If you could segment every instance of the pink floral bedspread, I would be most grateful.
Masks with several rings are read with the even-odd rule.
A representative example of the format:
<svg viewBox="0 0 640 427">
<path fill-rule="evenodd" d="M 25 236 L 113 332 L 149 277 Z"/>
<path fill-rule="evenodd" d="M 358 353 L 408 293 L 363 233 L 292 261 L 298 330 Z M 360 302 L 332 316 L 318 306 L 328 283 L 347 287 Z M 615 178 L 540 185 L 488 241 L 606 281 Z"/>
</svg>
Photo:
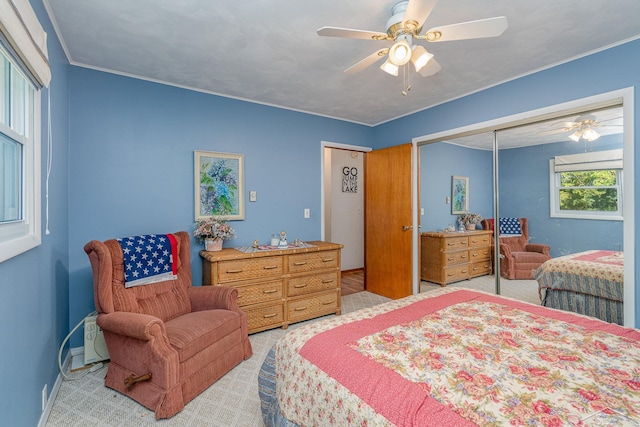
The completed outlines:
<svg viewBox="0 0 640 427">
<path fill-rule="evenodd" d="M 528 425 L 551 426 L 640 425 L 640 331 L 475 291 L 445 288 L 302 327 L 288 333 L 276 345 L 277 396 L 284 416 L 299 425 L 309 426 L 392 425 L 403 426 Z"/>
<path fill-rule="evenodd" d="M 623 253 L 619 252 L 598 250 L 591 250 L 554 258 L 547 261 L 540 267 L 540 271 L 545 273 L 554 272 L 559 272 L 601 279 L 612 282 L 623 283 L 624 275 L 624 260 Z"/>
</svg>

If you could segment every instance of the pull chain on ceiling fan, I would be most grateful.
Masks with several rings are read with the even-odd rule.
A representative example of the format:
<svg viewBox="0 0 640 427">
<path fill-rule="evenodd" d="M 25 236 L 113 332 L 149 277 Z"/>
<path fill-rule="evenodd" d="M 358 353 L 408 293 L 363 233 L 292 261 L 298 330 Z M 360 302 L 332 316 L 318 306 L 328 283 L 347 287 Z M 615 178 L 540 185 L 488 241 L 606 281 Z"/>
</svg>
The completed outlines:
<svg viewBox="0 0 640 427">
<path fill-rule="evenodd" d="M 438 1 L 436 0 L 403 0 L 396 3 L 392 8 L 392 15 L 386 24 L 386 33 L 335 27 L 323 27 L 317 30 L 317 34 L 321 36 L 350 38 L 380 41 L 394 41 L 390 47 L 380 49 L 343 71 L 348 74 L 354 74 L 370 66 L 386 56 L 386 61 L 379 67 L 384 71 L 393 76 L 398 76 L 400 67 L 407 68 L 403 73 L 403 79 L 408 80 L 408 63 L 412 63 L 415 71 L 425 77 L 433 76 L 441 70 L 440 66 L 429 52 L 421 45 L 413 44 L 415 40 L 425 40 L 429 42 L 436 42 L 495 37 L 500 36 L 508 27 L 507 19 L 503 16 L 436 27 L 430 29 L 421 35 L 423 25 Z M 411 86 L 405 81 L 404 89 L 401 94 L 406 95 Z"/>
</svg>

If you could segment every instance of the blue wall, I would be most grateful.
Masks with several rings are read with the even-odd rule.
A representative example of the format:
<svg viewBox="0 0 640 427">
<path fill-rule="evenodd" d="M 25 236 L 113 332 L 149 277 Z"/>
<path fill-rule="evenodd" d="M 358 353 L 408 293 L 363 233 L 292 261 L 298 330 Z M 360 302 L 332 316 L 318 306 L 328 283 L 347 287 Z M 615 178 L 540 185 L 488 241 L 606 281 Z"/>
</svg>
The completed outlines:
<svg viewBox="0 0 640 427">
<path fill-rule="evenodd" d="M 532 242 L 550 245 L 552 257 L 559 256 L 591 249 L 613 250 L 622 248 L 623 238 L 623 222 L 610 220 L 594 220 L 559 218 L 550 218 L 549 162 L 554 156 L 584 152 L 584 145 L 569 141 L 516 149 L 500 150 L 498 159 L 499 163 L 499 207 L 501 217 L 527 217 L 529 221 L 529 233 Z M 622 148 L 622 135 L 602 136 L 593 145 L 593 151 Z"/>
<path fill-rule="evenodd" d="M 72 68 L 70 75 L 70 114 L 72 134 L 70 152 L 70 222 L 73 226 L 69 235 L 70 293 L 71 297 L 70 318 L 73 325 L 94 309 L 92 279 L 89 261 L 82 248 L 88 241 L 141 234 L 193 230 L 194 218 L 194 150 L 245 154 L 245 198 L 246 220 L 231 222 L 237 233 L 236 239 L 225 242 L 226 246 L 250 245 L 256 238 L 263 242 L 284 228 L 291 239 L 313 240 L 320 238 L 321 140 L 366 146 L 373 138 L 373 128 L 365 126 L 259 105 L 81 68 Z M 201 262 L 198 252 L 203 246 L 192 238 L 192 267 L 194 283 L 201 284 Z M 257 202 L 248 202 L 248 193 L 251 189 L 257 191 Z M 83 345 L 79 335 L 71 340 L 71 347 Z M 311 219 L 303 219 L 304 208 L 310 208 Z"/>
<path fill-rule="evenodd" d="M 41 414 L 41 394 L 45 383 L 51 393 L 58 373 L 56 360 L 58 348 L 69 329 L 68 254 L 69 225 L 68 220 L 68 164 L 69 135 L 68 64 L 41 2 L 34 2 L 33 7 L 48 36 L 48 48 L 52 71 L 52 81 L 49 90 L 42 91 L 42 237 L 41 245 L 25 253 L 0 263 L 0 340 L 2 347 L 0 358 L 0 424 L 8 426 L 36 426 Z M 45 236 L 45 170 L 47 155 L 47 98 L 51 94 L 53 149 L 53 159 L 49 185 L 50 234 Z"/>
<path fill-rule="evenodd" d="M 40 415 L 41 390 L 45 383 L 51 391 L 57 374 L 57 350 L 68 331 L 94 307 L 89 263 L 81 247 L 89 240 L 143 233 L 191 229 L 193 222 L 193 150 L 245 153 L 246 189 L 258 191 L 258 202 L 245 204 L 247 220 L 233 223 L 239 237 L 228 244 L 245 244 L 284 228 L 293 236 L 308 240 L 320 238 L 320 140 L 380 148 L 404 143 L 420 136 L 640 84 L 640 41 L 635 41 L 491 88 L 373 128 L 242 102 L 69 66 L 40 0 L 32 4 L 48 35 L 53 77 L 51 92 L 54 155 L 50 186 L 50 235 L 43 235 L 43 245 L 0 264 L 0 273 L 3 296 L 0 303 L 0 337 L 5 346 L 0 365 L 0 412 L 5 425 L 35 425 Z M 200 264 L 195 243 L 192 254 L 196 284 L 200 281 Z M 635 123 L 640 123 L 640 101 L 636 92 Z M 43 100 L 43 129 L 47 129 L 45 89 Z M 311 208 L 312 218 L 302 220 L 302 209 Z M 636 187 L 636 211 L 640 212 L 640 187 Z M 81 345 L 81 337 L 74 337 L 70 346 Z M 635 140 L 640 139 L 640 126 L 635 127 Z M 43 149 L 43 190 L 46 153 Z M 640 296 L 636 301 L 636 313 L 640 313 Z M 636 255 L 635 264 L 640 266 L 640 250 Z M 636 150 L 634 161 L 637 166 L 640 150 Z"/>
<path fill-rule="evenodd" d="M 420 147 L 420 202 L 425 214 L 421 218 L 421 230 L 425 231 L 442 230 L 450 225 L 457 225 L 458 215 L 451 215 L 451 203 L 446 204 L 446 197 L 451 197 L 451 186 L 452 176 L 456 175 L 469 177 L 469 212 L 478 213 L 485 218 L 493 217 L 493 152 L 468 148 L 442 142 L 424 145 Z"/>
</svg>

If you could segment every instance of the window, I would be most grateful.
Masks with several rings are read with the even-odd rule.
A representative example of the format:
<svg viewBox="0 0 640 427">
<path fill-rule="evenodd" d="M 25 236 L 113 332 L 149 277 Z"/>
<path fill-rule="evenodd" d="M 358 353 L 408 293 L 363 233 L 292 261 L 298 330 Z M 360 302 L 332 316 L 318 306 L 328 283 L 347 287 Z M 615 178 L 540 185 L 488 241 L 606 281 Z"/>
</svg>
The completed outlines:
<svg viewBox="0 0 640 427">
<path fill-rule="evenodd" d="M 604 151 L 565 156 L 559 156 L 550 161 L 551 217 L 593 219 L 622 220 L 622 150 L 609 150 Z"/>
<path fill-rule="evenodd" d="M 49 85 L 51 78 L 47 49 L 47 36 L 40 24 L 28 0 L 0 0 L 0 262 L 33 248 L 41 243 L 40 141 L 40 108 L 41 88 Z"/>
<path fill-rule="evenodd" d="M 40 93 L 26 77 L 6 50 L 0 47 L 0 145 L 0 262 L 39 245 L 41 241 L 40 218 L 40 147 L 39 130 L 40 116 Z"/>
</svg>

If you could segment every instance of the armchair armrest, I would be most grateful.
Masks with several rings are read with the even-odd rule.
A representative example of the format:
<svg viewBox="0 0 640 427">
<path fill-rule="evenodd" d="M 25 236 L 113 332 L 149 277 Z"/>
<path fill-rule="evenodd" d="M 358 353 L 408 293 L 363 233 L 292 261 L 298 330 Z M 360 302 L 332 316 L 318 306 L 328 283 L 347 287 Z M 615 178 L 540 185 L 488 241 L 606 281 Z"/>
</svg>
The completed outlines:
<svg viewBox="0 0 640 427">
<path fill-rule="evenodd" d="M 191 286 L 188 290 L 192 308 L 192 311 L 198 311 L 216 309 L 225 309 L 233 311 L 240 312 L 237 302 L 237 298 L 238 292 L 236 288 L 223 286 Z"/>
<path fill-rule="evenodd" d="M 103 329 L 112 333 L 144 341 L 148 341 L 154 338 L 162 337 L 166 335 L 165 326 L 161 319 L 154 316 L 144 314 L 128 312 L 114 312 L 112 313 L 103 313 L 98 315 L 97 320 L 97 324 Z"/>
<path fill-rule="evenodd" d="M 526 251 L 531 252 L 538 252 L 548 256 L 550 255 L 550 247 L 547 245 L 530 243 L 525 245 L 525 247 Z"/>
<path fill-rule="evenodd" d="M 511 249 L 508 245 L 504 244 L 501 243 L 499 247 L 500 254 L 504 256 L 506 258 L 512 258 Z"/>
</svg>

